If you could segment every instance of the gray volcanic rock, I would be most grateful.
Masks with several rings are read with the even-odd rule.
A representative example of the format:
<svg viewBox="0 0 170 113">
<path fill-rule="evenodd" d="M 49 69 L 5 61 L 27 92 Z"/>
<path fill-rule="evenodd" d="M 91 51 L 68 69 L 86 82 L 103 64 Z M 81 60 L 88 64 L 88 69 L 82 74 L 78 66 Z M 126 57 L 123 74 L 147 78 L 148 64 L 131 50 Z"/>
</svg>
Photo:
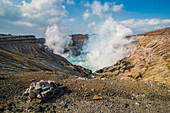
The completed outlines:
<svg viewBox="0 0 170 113">
<path fill-rule="evenodd" d="M 46 81 L 42 80 L 38 82 L 35 82 L 31 83 L 31 85 L 26 90 L 24 93 L 24 95 L 28 95 L 29 98 L 32 99 L 36 98 L 42 100 L 40 101 L 44 101 L 50 99 L 54 97 L 57 90 L 57 84 L 53 81 Z"/>
</svg>

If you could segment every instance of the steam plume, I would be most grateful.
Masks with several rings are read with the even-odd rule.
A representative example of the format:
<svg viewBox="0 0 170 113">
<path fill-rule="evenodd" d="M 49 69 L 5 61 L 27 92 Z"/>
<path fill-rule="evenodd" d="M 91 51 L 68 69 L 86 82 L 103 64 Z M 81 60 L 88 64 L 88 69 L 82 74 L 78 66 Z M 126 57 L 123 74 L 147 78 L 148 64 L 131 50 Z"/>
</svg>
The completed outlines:
<svg viewBox="0 0 170 113">
<path fill-rule="evenodd" d="M 69 51 L 69 45 L 72 43 L 72 38 L 66 35 L 60 31 L 59 30 L 57 25 L 53 25 L 55 26 L 48 27 L 45 34 L 46 36 L 46 45 L 48 45 L 48 47 L 54 51 L 54 53 L 58 54 L 62 56 L 67 57 L 71 54 L 71 51 Z M 63 51 L 68 50 L 68 52 L 64 53 L 66 52 Z"/>
<path fill-rule="evenodd" d="M 48 45 L 50 49 L 52 49 L 55 53 L 63 56 L 68 58 L 68 60 L 74 64 L 80 65 L 90 69 L 94 71 L 110 65 L 113 65 L 117 61 L 123 58 L 127 55 L 126 50 L 125 52 L 123 48 L 124 44 L 131 42 L 125 38 L 126 36 L 131 35 L 133 33 L 131 29 L 116 21 L 112 18 L 110 17 L 106 19 L 104 23 L 100 25 L 96 25 L 96 31 L 97 35 L 90 36 L 88 40 L 83 47 L 82 53 L 80 56 L 76 57 L 67 57 L 71 55 L 71 52 L 69 51 L 65 54 L 65 50 L 69 50 L 69 46 L 72 42 L 71 38 L 60 31 L 59 30 L 57 25 L 52 26 L 47 28 L 45 35 L 46 35 L 46 45 Z"/>
<path fill-rule="evenodd" d="M 106 21 L 101 25 L 96 27 L 100 28 L 99 29 L 97 32 L 98 35 L 90 36 L 90 37 L 86 44 L 83 48 L 82 55 L 78 57 L 69 59 L 73 62 L 73 63 L 78 64 L 91 69 L 94 71 L 94 70 L 102 68 L 107 66 L 112 65 L 117 61 L 121 59 L 127 55 L 125 51 L 123 49 L 123 45 L 128 43 L 131 41 L 128 41 L 125 37 L 132 34 L 133 33 L 132 30 L 114 20 L 114 19 L 110 17 L 106 19 Z"/>
</svg>

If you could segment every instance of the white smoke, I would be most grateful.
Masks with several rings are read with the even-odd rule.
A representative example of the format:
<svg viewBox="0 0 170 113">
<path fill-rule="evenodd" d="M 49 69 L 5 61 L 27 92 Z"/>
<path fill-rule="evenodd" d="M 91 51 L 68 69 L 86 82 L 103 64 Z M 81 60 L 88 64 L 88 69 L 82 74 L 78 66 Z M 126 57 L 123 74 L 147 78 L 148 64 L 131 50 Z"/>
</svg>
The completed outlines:
<svg viewBox="0 0 170 113">
<path fill-rule="evenodd" d="M 99 30 L 96 31 L 97 35 L 90 36 L 89 39 L 84 47 L 82 52 L 83 54 L 75 58 L 71 58 L 70 61 L 72 61 L 76 64 L 78 64 L 93 70 L 93 71 L 107 66 L 112 65 L 117 61 L 123 58 L 127 55 L 126 51 L 124 51 L 123 46 L 125 44 L 129 43 L 130 41 L 125 38 L 126 36 L 131 35 L 133 34 L 132 30 L 114 20 L 114 19 L 110 17 L 106 19 L 106 20 L 102 25 L 98 26 L 96 26 Z"/>
<path fill-rule="evenodd" d="M 53 52 L 60 55 L 64 57 L 68 57 L 71 53 L 71 51 L 69 51 L 69 46 L 71 43 L 72 45 L 72 38 L 67 35 L 66 35 L 60 31 L 57 25 L 52 25 L 54 26 L 49 27 L 48 26 L 45 34 L 46 38 L 46 46 L 47 44 L 49 48 L 53 50 Z M 68 50 L 68 52 L 65 53 L 65 50 Z"/>
<path fill-rule="evenodd" d="M 66 53 L 64 52 L 66 49 L 69 50 L 69 45 L 72 44 L 72 38 L 66 35 L 60 31 L 57 25 L 52 26 L 47 28 L 45 35 L 46 35 L 46 45 L 48 45 L 48 47 L 54 51 L 54 53 L 61 55 L 68 58 L 68 60 L 72 62 L 74 64 L 80 65 L 90 69 L 94 71 L 101 68 L 112 65 L 117 61 L 125 57 L 127 54 L 123 47 L 125 44 L 130 43 L 130 41 L 126 39 L 126 36 L 132 35 L 133 33 L 131 29 L 122 24 L 110 17 L 106 19 L 104 23 L 95 26 L 97 30 L 93 31 L 98 35 L 94 35 L 90 36 L 88 40 L 83 47 L 82 53 L 80 56 L 76 57 L 69 57 L 71 53 L 69 51 Z"/>
</svg>

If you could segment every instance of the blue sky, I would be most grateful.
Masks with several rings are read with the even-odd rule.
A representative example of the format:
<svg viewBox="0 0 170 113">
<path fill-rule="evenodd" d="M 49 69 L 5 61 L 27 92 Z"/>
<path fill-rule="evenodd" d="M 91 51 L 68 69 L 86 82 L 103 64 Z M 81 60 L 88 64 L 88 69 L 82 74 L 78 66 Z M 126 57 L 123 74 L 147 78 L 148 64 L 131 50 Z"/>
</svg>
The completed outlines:
<svg viewBox="0 0 170 113">
<path fill-rule="evenodd" d="M 168 0 L 109 0 L 100 0 L 96 1 L 92 0 L 0 0 L 0 33 L 23 34 L 32 34 L 38 37 L 44 37 L 46 29 L 51 26 L 56 25 L 60 28 L 61 31 L 67 34 L 82 33 L 94 33 L 93 29 L 99 24 L 105 21 L 106 18 L 111 17 L 120 23 L 125 25 L 129 27 L 133 30 L 135 34 L 153 30 L 162 28 L 166 27 L 170 27 L 170 6 L 169 8 L 170 1 Z"/>
</svg>

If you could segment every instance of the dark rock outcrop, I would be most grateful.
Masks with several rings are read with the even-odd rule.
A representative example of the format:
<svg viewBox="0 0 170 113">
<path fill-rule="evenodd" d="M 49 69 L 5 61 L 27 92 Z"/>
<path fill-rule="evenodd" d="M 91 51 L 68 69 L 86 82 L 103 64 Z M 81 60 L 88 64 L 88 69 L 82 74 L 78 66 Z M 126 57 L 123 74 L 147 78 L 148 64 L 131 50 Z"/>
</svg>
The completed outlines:
<svg viewBox="0 0 170 113">
<path fill-rule="evenodd" d="M 71 46 L 71 50 L 73 55 L 76 56 L 80 55 L 81 53 L 82 48 L 84 43 L 87 41 L 88 37 L 88 36 L 86 33 L 85 35 L 79 34 L 75 34 L 73 35 L 69 35 L 72 37 L 73 43 Z"/>
</svg>

